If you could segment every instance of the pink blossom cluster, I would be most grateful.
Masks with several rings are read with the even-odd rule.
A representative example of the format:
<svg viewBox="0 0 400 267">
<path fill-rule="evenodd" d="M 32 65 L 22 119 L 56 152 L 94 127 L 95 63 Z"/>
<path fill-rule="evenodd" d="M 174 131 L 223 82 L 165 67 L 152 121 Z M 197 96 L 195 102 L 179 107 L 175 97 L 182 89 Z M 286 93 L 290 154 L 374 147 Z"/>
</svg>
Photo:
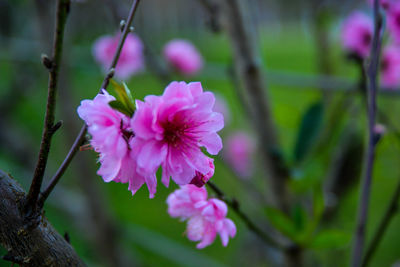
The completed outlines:
<svg viewBox="0 0 400 267">
<path fill-rule="evenodd" d="M 200 188 L 190 184 L 184 186 L 170 194 L 167 200 L 168 208 L 168 212 L 171 217 L 179 218 L 182 220 L 187 220 L 187 237 L 192 241 L 199 241 L 196 247 L 199 249 L 203 248 L 213 243 L 218 233 L 219 237 L 220 236 L 223 246 L 227 246 L 230 237 L 233 238 L 236 234 L 236 227 L 232 220 L 226 218 L 227 212 L 227 205 L 221 200 L 213 198 L 207 200 L 207 190 L 203 187 Z"/>
<path fill-rule="evenodd" d="M 116 99 L 104 91 L 93 100 L 83 100 L 78 109 L 78 114 L 86 123 L 92 138 L 90 142 L 96 152 L 100 153 L 99 160 L 101 166 L 97 173 L 107 182 L 129 183 L 129 189 L 133 194 L 146 182 L 152 199 L 156 191 L 157 180 L 156 175 L 157 170 L 162 167 L 162 181 L 165 186 L 169 185 L 170 176 L 178 185 L 185 185 L 192 182 L 201 187 L 214 173 L 214 167 L 213 160 L 202 152 L 201 147 L 205 148 L 209 154 L 216 155 L 222 148 L 222 142 L 217 132 L 224 127 L 223 115 L 213 111 L 215 99 L 211 92 L 204 92 L 200 82 L 187 83 L 183 82 L 173 82 L 166 87 L 162 96 L 148 95 L 144 101 L 136 100 L 136 110 L 131 118 L 124 114 L 111 108 L 109 103 Z"/>
<path fill-rule="evenodd" d="M 386 10 L 387 16 L 387 24 L 389 35 L 389 42 L 384 46 L 383 50 L 380 73 L 381 73 L 381 85 L 387 87 L 395 87 L 400 85 L 400 5 L 400 1 L 388 0 L 381 0 L 380 3 L 382 7 Z M 363 59 L 368 57 L 371 49 L 373 30 L 373 23 L 372 18 L 359 11 L 355 11 L 343 22 L 341 39 L 344 49 L 349 53 Z M 368 1 L 371 3 L 374 1 Z"/>
<path fill-rule="evenodd" d="M 163 49 L 163 55 L 168 65 L 178 72 L 186 76 L 192 76 L 198 73 L 203 68 L 203 59 L 200 53 L 192 43 L 186 40 L 180 39 L 173 39 L 166 44 Z M 127 37 L 121 52 L 119 60 L 116 67 L 116 77 L 123 79 L 128 79 L 133 75 L 144 69 L 144 65 L 143 44 L 140 38 L 131 32 Z M 104 71 L 107 71 L 111 64 L 119 42 L 120 34 L 116 34 L 115 36 L 102 36 L 96 40 L 93 46 L 93 54 L 95 59 L 102 67 Z"/>
<path fill-rule="evenodd" d="M 133 75 L 143 70 L 144 66 L 143 46 L 142 42 L 138 36 L 132 33 L 127 36 L 118 61 L 115 74 L 117 78 L 124 79 L 129 79 Z M 94 44 L 93 49 L 93 54 L 95 59 L 102 67 L 104 71 L 107 71 L 111 64 L 115 53 L 119 43 L 120 35 L 119 33 L 114 36 L 103 36 L 97 39 Z"/>
</svg>

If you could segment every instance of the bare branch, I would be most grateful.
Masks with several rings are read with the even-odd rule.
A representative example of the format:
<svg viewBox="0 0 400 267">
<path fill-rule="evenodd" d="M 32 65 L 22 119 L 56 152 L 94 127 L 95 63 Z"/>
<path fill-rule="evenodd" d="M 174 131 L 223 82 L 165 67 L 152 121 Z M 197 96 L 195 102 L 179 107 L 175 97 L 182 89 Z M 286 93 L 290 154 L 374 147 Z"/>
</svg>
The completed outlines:
<svg viewBox="0 0 400 267">
<path fill-rule="evenodd" d="M 52 137 L 54 133 L 54 127 L 56 100 L 56 95 L 58 83 L 59 69 L 60 68 L 63 45 L 64 31 L 67 18 L 69 12 L 70 0 L 57 0 L 56 22 L 53 45 L 53 51 L 52 58 L 50 59 L 46 57 L 46 66 L 49 70 L 48 95 L 47 103 L 44 126 L 38 159 L 27 198 L 27 211 L 31 212 L 35 210 L 41 187 L 49 154 Z"/>
</svg>

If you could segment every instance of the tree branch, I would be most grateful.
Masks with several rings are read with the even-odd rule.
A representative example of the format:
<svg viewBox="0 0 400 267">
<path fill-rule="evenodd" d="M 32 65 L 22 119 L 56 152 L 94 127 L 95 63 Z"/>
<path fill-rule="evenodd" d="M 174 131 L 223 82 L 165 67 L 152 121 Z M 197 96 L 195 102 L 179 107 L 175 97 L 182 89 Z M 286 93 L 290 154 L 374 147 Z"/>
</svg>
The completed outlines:
<svg viewBox="0 0 400 267">
<path fill-rule="evenodd" d="M 399 181 L 393 194 L 390 202 L 386 209 L 385 213 L 381 220 L 379 225 L 375 233 L 363 259 L 362 264 L 361 266 L 365 267 L 369 265 L 370 261 L 372 258 L 382 239 L 389 224 L 398 211 L 398 203 L 400 196 L 400 181 Z"/>
<path fill-rule="evenodd" d="M 366 157 L 365 174 L 362 184 L 358 213 L 352 256 L 351 266 L 356 267 L 360 267 L 362 257 L 364 244 L 366 223 L 367 219 L 372 176 L 373 166 L 375 155 L 375 150 L 376 140 L 374 131 L 376 116 L 376 102 L 377 80 L 377 75 L 379 63 L 382 38 L 383 34 L 382 23 L 382 19 L 379 8 L 379 0 L 374 0 L 374 19 L 375 23 L 374 30 L 374 34 L 370 62 L 367 69 L 368 89 L 367 93 L 368 99 L 368 145 Z"/>
<path fill-rule="evenodd" d="M 286 247 L 278 242 L 272 237 L 270 236 L 258 227 L 240 208 L 240 206 L 237 200 L 228 198 L 221 189 L 212 182 L 210 181 L 209 181 L 205 184 L 215 192 L 218 198 L 226 202 L 228 206 L 232 208 L 232 209 L 246 225 L 248 229 L 255 233 L 255 235 L 262 239 L 266 244 L 279 249 L 286 249 Z"/>
<path fill-rule="evenodd" d="M 56 95 L 58 83 L 59 70 L 61 62 L 63 43 L 65 25 L 69 11 L 70 1 L 68 0 L 57 0 L 56 22 L 53 45 L 53 52 L 51 60 L 50 58 L 51 65 L 49 69 L 48 95 L 44 126 L 38 159 L 27 198 L 27 211 L 30 213 L 36 209 L 36 205 L 44 175 L 50 149 L 51 141 L 53 135 L 55 131 L 54 124 L 55 117 Z"/>
<path fill-rule="evenodd" d="M 43 205 L 45 201 L 56 185 L 68 167 L 72 160 L 85 138 L 87 131 L 87 126 L 83 125 L 80 131 L 62 164 L 52 178 L 49 184 L 43 192 L 39 200 L 40 204 Z M 115 53 L 111 64 L 109 70 L 102 83 L 101 88 L 99 92 L 103 89 L 107 90 L 110 79 L 114 76 L 115 68 L 117 64 L 126 38 L 130 31 L 130 27 L 133 21 L 140 0 L 134 0 L 131 7 L 129 14 L 122 33 L 119 41 L 117 49 Z"/>
<path fill-rule="evenodd" d="M 25 226 L 24 204 L 25 192 L 17 182 L 4 172 L 0 170 L 0 193 L 1 197 L 0 204 L 0 244 L 9 251 L 4 259 L 16 262 L 22 266 L 85 266 L 72 247 L 51 225 L 43 216 L 38 226 L 32 229 L 26 229 Z"/>
</svg>

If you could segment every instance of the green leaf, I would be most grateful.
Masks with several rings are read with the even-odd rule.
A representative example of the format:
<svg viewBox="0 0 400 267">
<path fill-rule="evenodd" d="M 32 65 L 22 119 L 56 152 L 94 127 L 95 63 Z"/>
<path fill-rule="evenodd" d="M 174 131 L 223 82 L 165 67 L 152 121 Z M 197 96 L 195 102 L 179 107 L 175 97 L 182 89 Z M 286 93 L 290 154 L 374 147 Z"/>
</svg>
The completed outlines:
<svg viewBox="0 0 400 267">
<path fill-rule="evenodd" d="M 125 83 L 123 82 L 120 84 L 114 80 L 112 78 L 110 81 L 114 88 L 114 89 L 117 94 L 117 100 L 121 102 L 125 107 L 125 109 L 129 111 L 129 113 L 133 114 L 135 110 L 135 103 L 131 93 L 129 89 Z"/>
<path fill-rule="evenodd" d="M 267 216 L 271 225 L 283 234 L 289 238 L 295 241 L 297 240 L 297 236 L 298 232 L 296 225 L 289 217 L 279 210 L 276 209 L 271 207 L 267 207 L 265 210 Z"/>
<path fill-rule="evenodd" d="M 109 104 L 109 106 L 118 111 L 132 118 L 133 112 L 126 107 L 122 102 L 118 100 L 113 100 L 115 101 L 111 101 L 107 104 Z"/>
<path fill-rule="evenodd" d="M 302 231 L 304 228 L 307 222 L 307 215 L 305 211 L 300 204 L 296 204 L 292 209 L 291 212 L 291 216 L 296 227 L 297 232 L 298 231 Z"/>
<path fill-rule="evenodd" d="M 335 249 L 342 248 L 348 245 L 350 241 L 351 237 L 351 235 L 342 231 L 338 230 L 324 230 L 317 234 L 313 239 L 309 245 L 310 248 L 317 249 Z"/>
<path fill-rule="evenodd" d="M 306 111 L 302 119 L 299 129 L 296 142 L 295 144 L 293 153 L 295 162 L 297 163 L 303 160 L 306 155 L 312 146 L 314 140 L 317 136 L 322 124 L 323 116 L 323 105 L 321 101 L 318 101 L 310 106 Z"/>
</svg>

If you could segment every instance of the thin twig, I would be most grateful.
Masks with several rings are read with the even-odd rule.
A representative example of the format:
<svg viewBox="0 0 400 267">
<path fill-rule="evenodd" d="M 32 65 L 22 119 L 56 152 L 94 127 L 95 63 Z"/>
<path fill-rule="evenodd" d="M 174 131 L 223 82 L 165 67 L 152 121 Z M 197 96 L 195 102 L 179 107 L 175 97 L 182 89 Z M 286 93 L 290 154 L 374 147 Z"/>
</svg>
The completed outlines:
<svg viewBox="0 0 400 267">
<path fill-rule="evenodd" d="M 49 154 L 52 137 L 55 131 L 54 124 L 55 118 L 56 96 L 58 82 L 59 70 L 61 61 L 63 45 L 64 31 L 67 18 L 69 12 L 70 0 L 57 0 L 56 23 L 53 44 L 53 51 L 52 58 L 47 61 L 52 63 L 46 65 L 49 70 L 48 95 L 44 126 L 38 159 L 27 198 L 27 211 L 31 212 L 35 210 L 41 187 Z"/>
<path fill-rule="evenodd" d="M 363 259 L 362 264 L 361 266 L 366 267 L 370 262 L 383 237 L 388 226 L 392 219 L 396 214 L 398 210 L 398 203 L 400 196 L 400 181 L 399 181 L 396 187 L 396 189 L 392 196 L 391 200 L 388 206 L 384 215 L 381 220 L 379 225 L 375 233 Z"/>
<path fill-rule="evenodd" d="M 374 0 L 374 19 L 375 23 L 374 30 L 374 34 L 370 62 L 367 70 L 368 86 L 368 135 L 368 145 L 366 157 L 365 174 L 362 184 L 358 213 L 353 249 L 351 266 L 356 267 L 360 267 L 362 258 L 365 236 L 365 232 L 368 210 L 372 176 L 373 165 L 375 156 L 375 150 L 376 140 L 374 131 L 376 115 L 376 102 L 377 80 L 377 75 L 380 57 L 381 44 L 383 35 L 382 24 L 382 19 L 379 8 L 379 0 Z"/>
<path fill-rule="evenodd" d="M 228 198 L 221 189 L 212 182 L 208 180 L 207 184 L 216 194 L 218 198 L 226 202 L 228 206 L 232 208 L 233 210 L 252 232 L 253 232 L 267 244 L 279 249 L 285 249 L 285 246 L 281 244 L 274 240 L 274 238 L 270 236 L 258 227 L 240 208 L 240 206 L 237 200 Z"/>
<path fill-rule="evenodd" d="M 87 132 L 87 127 L 88 126 L 84 125 L 75 140 L 66 157 L 46 188 L 41 195 L 40 200 L 41 205 L 43 205 L 45 201 L 56 185 L 71 162 L 76 153 L 84 140 Z M 119 59 L 126 38 L 130 31 L 130 27 L 132 23 L 134 17 L 140 0 L 135 0 L 132 4 L 129 14 L 122 33 L 120 37 L 117 49 L 115 53 L 111 64 L 109 70 L 102 83 L 101 88 L 99 92 L 100 94 L 102 89 L 107 89 L 110 80 L 114 75 L 115 69 Z"/>
</svg>

